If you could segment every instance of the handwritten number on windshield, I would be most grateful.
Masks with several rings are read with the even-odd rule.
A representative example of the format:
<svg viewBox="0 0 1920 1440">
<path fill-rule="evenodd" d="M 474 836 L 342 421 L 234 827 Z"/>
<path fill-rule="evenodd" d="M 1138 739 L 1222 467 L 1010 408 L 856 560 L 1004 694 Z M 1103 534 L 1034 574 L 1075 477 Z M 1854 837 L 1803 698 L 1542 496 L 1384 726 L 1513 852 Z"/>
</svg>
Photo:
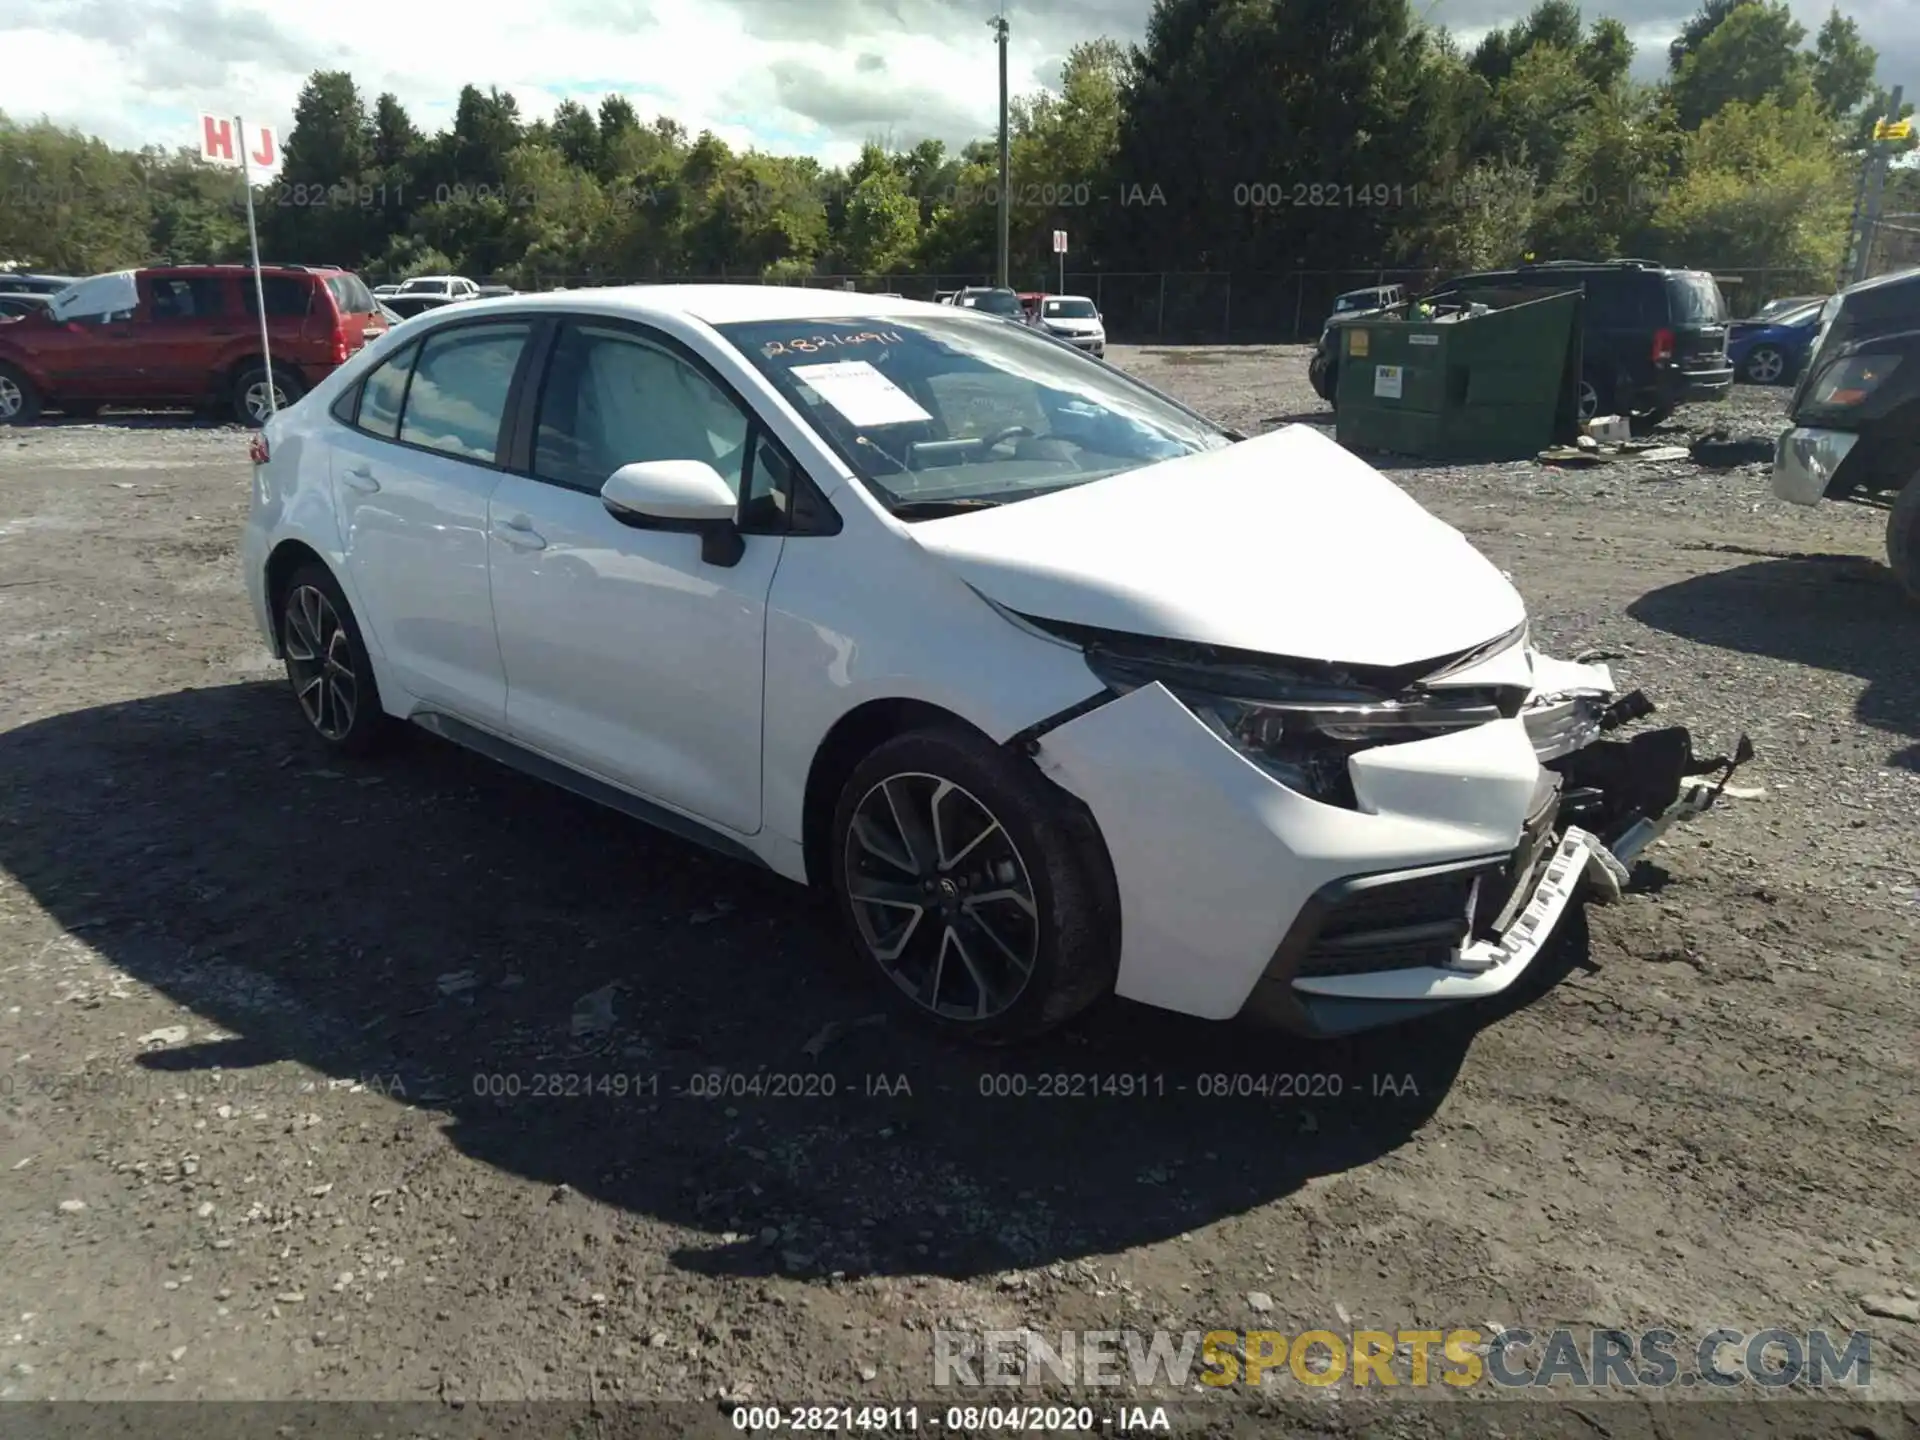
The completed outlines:
<svg viewBox="0 0 1920 1440">
<path fill-rule="evenodd" d="M 834 336 L 820 335 L 798 337 L 784 341 L 769 342 L 763 346 L 763 357 L 770 358 L 794 353 L 809 355 L 836 348 L 845 348 L 868 344 L 892 345 L 904 343 L 904 337 L 897 332 L 862 332 L 855 334 Z"/>
</svg>

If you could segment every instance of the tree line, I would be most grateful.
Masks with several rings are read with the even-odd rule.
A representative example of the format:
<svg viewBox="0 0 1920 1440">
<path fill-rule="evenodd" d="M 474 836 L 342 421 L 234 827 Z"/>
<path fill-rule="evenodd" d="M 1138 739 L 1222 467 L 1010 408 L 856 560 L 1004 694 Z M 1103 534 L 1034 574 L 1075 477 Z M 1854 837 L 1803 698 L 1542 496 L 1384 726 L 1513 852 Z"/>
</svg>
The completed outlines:
<svg viewBox="0 0 1920 1440">
<path fill-rule="evenodd" d="M 1625 25 L 1551 0 L 1469 48 L 1401 0 L 1157 0 L 1140 44 L 1093 39 L 1072 49 L 1056 87 L 1011 104 L 1011 242 L 1016 284 L 1052 274 L 1051 232 L 1069 231 L 1075 271 L 1283 271 L 1376 265 L 1458 270 L 1551 256 L 1634 255 L 1697 266 L 1831 271 L 1840 262 L 1858 162 L 1888 98 L 1855 23 L 1835 9 L 1812 37 L 1780 0 L 1708 0 L 1672 42 L 1660 81 L 1636 83 Z M 375 279 L 458 272 L 531 288 L 570 278 L 988 275 L 995 265 L 999 191 L 996 141 L 869 143 L 847 167 L 730 145 L 661 115 L 644 119 L 623 95 L 530 118 L 498 88 L 464 87 L 449 128 L 425 134 L 392 93 L 367 99 L 347 71 L 316 71 L 301 89 L 278 178 L 255 189 L 264 255 L 349 266 Z M 246 259 L 246 228 L 232 173 L 203 165 L 190 148 L 123 151 L 74 130 L 0 117 L 0 259 L 76 274 L 147 263 Z"/>
</svg>

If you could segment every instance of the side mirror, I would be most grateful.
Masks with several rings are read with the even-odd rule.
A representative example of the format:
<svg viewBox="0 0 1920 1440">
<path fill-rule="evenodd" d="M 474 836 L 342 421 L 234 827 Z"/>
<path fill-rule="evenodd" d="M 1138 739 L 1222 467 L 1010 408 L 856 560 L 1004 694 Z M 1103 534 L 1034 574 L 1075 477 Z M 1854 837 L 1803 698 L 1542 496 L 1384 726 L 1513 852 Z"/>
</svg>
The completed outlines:
<svg viewBox="0 0 1920 1440">
<path fill-rule="evenodd" d="M 706 563 L 727 567 L 737 564 L 744 553 L 744 543 L 736 524 L 738 498 L 713 466 L 697 459 L 633 462 L 615 471 L 600 488 L 604 506 L 617 521 L 633 528 L 698 534 L 702 540 L 702 558 Z"/>
</svg>

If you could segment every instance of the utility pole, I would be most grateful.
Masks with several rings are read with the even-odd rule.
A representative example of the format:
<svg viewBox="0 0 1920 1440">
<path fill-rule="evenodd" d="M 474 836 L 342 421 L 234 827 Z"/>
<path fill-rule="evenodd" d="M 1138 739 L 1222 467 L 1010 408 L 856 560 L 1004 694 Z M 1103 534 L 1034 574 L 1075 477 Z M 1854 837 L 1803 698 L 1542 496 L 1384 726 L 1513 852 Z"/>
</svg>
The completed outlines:
<svg viewBox="0 0 1920 1440">
<path fill-rule="evenodd" d="M 1008 57 L 1009 26 L 1004 11 L 990 22 L 997 36 L 999 72 L 999 167 L 997 283 L 1000 288 L 1009 287 L 1010 247 L 1010 159 Z"/>
<path fill-rule="evenodd" d="M 1879 222 L 1889 159 L 1898 142 L 1870 139 L 1859 198 L 1856 203 L 1856 224 L 1851 239 L 1846 272 L 1842 277 L 1842 285 L 1856 283 L 1867 278 Z M 1886 120 L 1899 121 L 1904 87 L 1896 86 L 1892 92 Z"/>
</svg>

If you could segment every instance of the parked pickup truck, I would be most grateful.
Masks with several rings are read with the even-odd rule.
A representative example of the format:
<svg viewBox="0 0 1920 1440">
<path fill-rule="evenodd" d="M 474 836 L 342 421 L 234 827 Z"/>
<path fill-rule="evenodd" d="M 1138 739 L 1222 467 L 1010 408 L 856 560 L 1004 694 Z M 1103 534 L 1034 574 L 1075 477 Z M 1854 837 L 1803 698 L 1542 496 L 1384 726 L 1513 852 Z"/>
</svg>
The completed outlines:
<svg viewBox="0 0 1920 1440">
<path fill-rule="evenodd" d="M 1907 596 L 1920 604 L 1920 266 L 1859 283 L 1828 299 L 1821 311 L 1817 336 L 1790 405 L 1791 426 L 1777 439 L 1772 485 L 1777 496 L 1804 506 L 1861 495 L 1893 494 L 1886 534 L 1888 562 Z"/>
</svg>

